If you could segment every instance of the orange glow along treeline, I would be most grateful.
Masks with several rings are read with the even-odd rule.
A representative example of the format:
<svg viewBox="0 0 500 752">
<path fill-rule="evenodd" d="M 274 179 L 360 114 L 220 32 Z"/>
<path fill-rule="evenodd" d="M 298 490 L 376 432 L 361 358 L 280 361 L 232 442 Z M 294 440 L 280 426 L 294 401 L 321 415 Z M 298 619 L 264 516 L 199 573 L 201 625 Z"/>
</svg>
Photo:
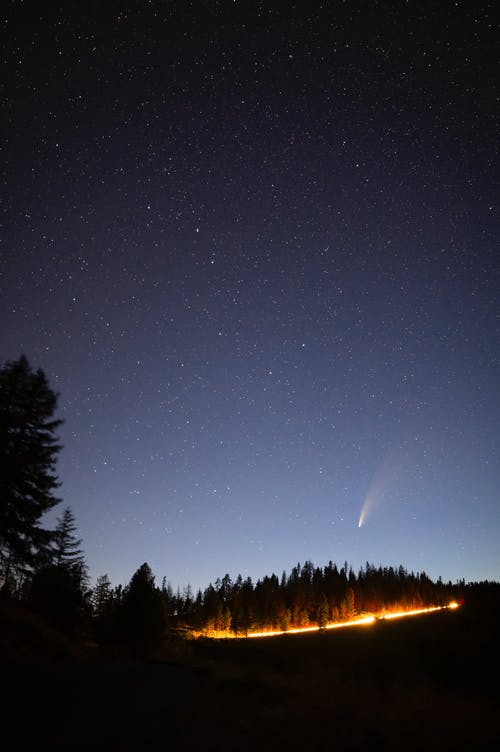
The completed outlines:
<svg viewBox="0 0 500 752">
<path fill-rule="evenodd" d="M 452 601 L 446 606 L 432 606 L 424 608 L 406 610 L 380 614 L 370 614 L 359 618 L 346 621 L 327 624 L 322 627 L 316 625 L 300 628 L 293 628 L 286 630 L 266 630 L 248 633 L 246 637 L 250 638 L 269 637 L 290 634 L 298 634 L 318 632 L 322 630 L 330 630 L 348 627 L 371 625 L 377 622 L 377 620 L 390 620 L 405 617 L 420 615 L 433 612 L 447 610 L 454 610 L 460 606 L 456 601 Z M 226 634 L 222 635 L 213 635 L 222 638 L 233 638 L 239 636 L 232 634 Z"/>
<path fill-rule="evenodd" d="M 403 567 L 376 567 L 368 563 L 356 575 L 346 562 L 340 569 L 330 561 L 325 567 L 317 567 L 307 560 L 303 565 L 299 564 L 288 574 L 284 572 L 280 580 L 275 573 L 253 582 L 240 576 L 233 581 L 228 574 L 194 596 L 190 591 L 183 594 L 165 593 L 172 623 L 192 634 L 215 637 L 312 632 L 322 629 L 333 629 L 348 625 L 366 625 L 377 619 L 394 618 L 448 608 L 450 603 L 463 600 L 460 584 L 444 583 L 440 578 L 435 582 L 424 573 L 407 572 Z"/>
</svg>

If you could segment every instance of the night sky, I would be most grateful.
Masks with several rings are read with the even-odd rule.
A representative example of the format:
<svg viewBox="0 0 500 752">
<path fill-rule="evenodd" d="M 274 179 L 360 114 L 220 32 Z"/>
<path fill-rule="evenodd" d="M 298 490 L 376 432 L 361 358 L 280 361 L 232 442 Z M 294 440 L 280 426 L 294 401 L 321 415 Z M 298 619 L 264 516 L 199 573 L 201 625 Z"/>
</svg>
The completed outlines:
<svg viewBox="0 0 500 752">
<path fill-rule="evenodd" d="M 144 561 L 175 587 L 203 587 L 226 573 L 257 578 L 305 562 L 398 565 L 448 580 L 500 579 L 500 269 L 496 137 L 497 107 L 494 2 L 147 2 L 25 3 L 3 3 L 2 74 L 0 304 L 0 362 L 26 355 L 34 368 L 42 367 L 59 397 L 63 449 L 58 459 L 61 504 L 46 518 L 49 525 L 67 505 L 74 512 L 92 579 L 106 572 L 114 584 L 125 583 Z"/>
</svg>

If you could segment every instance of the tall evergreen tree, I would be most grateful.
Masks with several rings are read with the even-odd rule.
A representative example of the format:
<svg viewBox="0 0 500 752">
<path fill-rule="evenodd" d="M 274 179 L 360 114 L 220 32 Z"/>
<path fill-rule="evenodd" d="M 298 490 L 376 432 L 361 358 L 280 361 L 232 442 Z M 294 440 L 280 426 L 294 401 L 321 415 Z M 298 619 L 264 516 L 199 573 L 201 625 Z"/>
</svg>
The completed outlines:
<svg viewBox="0 0 500 752">
<path fill-rule="evenodd" d="M 94 615 L 98 617 L 102 616 L 108 609 L 113 597 L 111 583 L 107 574 L 105 573 L 97 578 L 95 586 L 92 593 L 92 603 Z"/>
<path fill-rule="evenodd" d="M 60 566 L 75 572 L 79 572 L 83 575 L 83 571 L 85 566 L 83 554 L 81 548 L 82 540 L 77 537 L 75 519 L 73 514 L 70 508 L 66 507 L 57 522 L 54 534 L 54 541 L 52 547 L 52 555 L 53 561 L 56 566 Z"/>
<path fill-rule="evenodd" d="M 124 593 L 123 599 L 120 610 L 118 629 L 119 636 L 126 642 L 132 646 L 143 647 L 161 636 L 165 628 L 165 614 L 161 592 L 155 585 L 155 578 L 148 564 L 144 563 L 134 574 Z"/>
<path fill-rule="evenodd" d="M 324 593 L 321 593 L 318 607 L 317 618 L 318 624 L 320 628 L 324 628 L 328 622 L 330 614 L 329 611 L 329 607 L 327 599 Z"/>
<path fill-rule="evenodd" d="M 85 614 L 89 594 L 86 590 L 87 580 L 87 570 L 80 546 L 82 542 L 77 536 L 74 517 L 70 509 L 66 508 L 57 522 L 50 551 L 49 563 L 42 567 L 37 568 L 31 583 L 30 600 L 32 606 L 45 617 L 63 627 L 76 626 Z"/>
<path fill-rule="evenodd" d="M 53 418 L 57 405 L 57 397 L 50 387 L 44 372 L 40 369 L 34 373 L 25 355 L 15 361 L 9 361 L 0 370 L 0 561 L 4 583 L 8 583 L 11 574 L 25 571 L 32 568 L 40 554 L 47 551 L 53 535 L 40 526 L 41 517 L 60 501 L 53 493 L 59 485 L 55 472 L 56 457 L 60 449 L 55 433 L 63 421 Z"/>
<path fill-rule="evenodd" d="M 108 574 L 103 574 L 97 578 L 96 583 L 91 595 L 91 603 L 93 615 L 92 624 L 94 636 L 99 640 L 106 642 L 112 640 L 120 598 L 115 596 Z"/>
</svg>

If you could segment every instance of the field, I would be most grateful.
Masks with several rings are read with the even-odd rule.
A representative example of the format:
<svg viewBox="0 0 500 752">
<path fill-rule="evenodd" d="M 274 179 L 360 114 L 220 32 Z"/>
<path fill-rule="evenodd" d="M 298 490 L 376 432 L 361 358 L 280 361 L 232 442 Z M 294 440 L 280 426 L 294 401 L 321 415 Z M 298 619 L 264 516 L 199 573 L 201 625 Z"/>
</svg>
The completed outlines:
<svg viewBox="0 0 500 752">
<path fill-rule="evenodd" d="M 246 640 L 170 642 L 150 661 L 136 661 L 98 656 L 76 656 L 42 661 L 8 662 L 2 667 L 4 686 L 9 688 L 3 715 L 4 734 L 11 728 L 19 742 L 68 749 L 104 748 L 120 750 L 305 750 L 447 750 L 500 748 L 497 618 L 486 609 L 465 606 L 454 612 L 441 612 L 335 632 Z"/>
</svg>

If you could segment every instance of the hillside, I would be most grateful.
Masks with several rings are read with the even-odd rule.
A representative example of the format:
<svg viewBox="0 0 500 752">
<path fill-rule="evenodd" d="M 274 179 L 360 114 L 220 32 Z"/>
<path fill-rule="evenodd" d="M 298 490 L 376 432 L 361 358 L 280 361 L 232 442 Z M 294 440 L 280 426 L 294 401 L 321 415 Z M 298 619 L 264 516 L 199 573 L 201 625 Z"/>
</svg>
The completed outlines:
<svg viewBox="0 0 500 752">
<path fill-rule="evenodd" d="M 484 748 L 500 740 L 496 715 L 499 697 L 497 678 L 500 665 L 495 622 L 476 605 L 400 621 L 382 622 L 368 628 L 254 640 L 196 640 L 184 645 L 182 657 L 176 661 L 162 662 L 95 660 L 75 663 L 61 660 L 48 665 L 4 666 L 4 680 L 10 688 L 6 717 L 12 725 L 16 711 L 32 720 L 22 737 L 60 747 L 87 748 L 98 735 L 101 742 L 112 749 L 155 749 L 158 745 L 177 750 L 237 750 L 273 749 L 302 750 L 356 749 L 389 750 L 404 749 L 445 749 Z"/>
</svg>

